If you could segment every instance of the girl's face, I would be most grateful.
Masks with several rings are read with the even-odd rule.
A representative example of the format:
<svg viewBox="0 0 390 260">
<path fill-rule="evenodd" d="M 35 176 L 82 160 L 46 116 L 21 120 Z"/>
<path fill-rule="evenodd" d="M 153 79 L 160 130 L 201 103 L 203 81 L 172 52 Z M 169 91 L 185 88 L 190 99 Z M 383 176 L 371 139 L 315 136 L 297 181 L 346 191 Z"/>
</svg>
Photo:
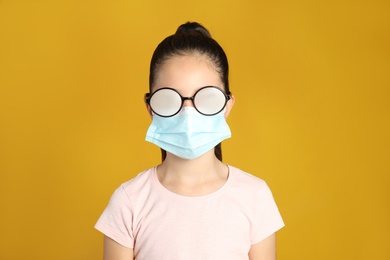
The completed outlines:
<svg viewBox="0 0 390 260">
<path fill-rule="evenodd" d="M 190 54 L 182 56 L 175 56 L 167 60 L 160 68 L 156 74 L 155 84 L 151 92 L 153 92 L 161 88 L 168 87 L 175 89 L 184 97 L 192 97 L 196 92 L 196 91 L 205 86 L 215 86 L 224 91 L 224 87 L 219 74 L 216 70 L 213 64 L 206 56 L 199 54 Z M 231 99 L 226 104 L 225 118 L 228 116 L 233 105 L 234 101 L 234 96 L 231 95 Z M 190 100 L 186 100 L 182 106 L 194 106 Z M 147 106 L 150 115 L 152 115 L 150 107 Z"/>
</svg>

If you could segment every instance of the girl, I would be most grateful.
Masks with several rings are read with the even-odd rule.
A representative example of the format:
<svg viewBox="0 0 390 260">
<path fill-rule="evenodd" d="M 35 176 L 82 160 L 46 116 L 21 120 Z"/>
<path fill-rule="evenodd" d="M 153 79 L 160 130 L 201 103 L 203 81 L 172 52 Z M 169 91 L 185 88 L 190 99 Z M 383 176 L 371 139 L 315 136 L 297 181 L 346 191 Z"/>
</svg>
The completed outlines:
<svg viewBox="0 0 390 260">
<path fill-rule="evenodd" d="M 153 55 L 150 67 L 149 92 L 145 97 L 146 106 L 152 120 L 145 139 L 161 147 L 163 160 L 161 164 L 141 173 L 136 177 L 120 186 L 114 193 L 95 227 L 104 234 L 104 260 L 146 259 L 151 260 L 190 260 L 194 259 L 227 260 L 253 259 L 276 260 L 276 233 L 284 224 L 269 188 L 263 180 L 222 162 L 221 142 L 231 136 L 226 120 L 234 104 L 234 97 L 229 90 L 227 58 L 223 50 L 204 27 L 197 23 L 189 22 L 180 26 L 174 35 L 168 37 L 159 44 Z"/>
</svg>

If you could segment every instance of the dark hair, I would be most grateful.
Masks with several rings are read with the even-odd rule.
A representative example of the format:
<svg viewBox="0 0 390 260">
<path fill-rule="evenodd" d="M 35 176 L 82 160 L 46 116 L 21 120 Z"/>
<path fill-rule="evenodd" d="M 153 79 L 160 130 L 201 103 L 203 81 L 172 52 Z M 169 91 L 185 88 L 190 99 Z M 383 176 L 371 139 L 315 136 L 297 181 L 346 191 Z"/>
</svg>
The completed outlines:
<svg viewBox="0 0 390 260">
<path fill-rule="evenodd" d="M 228 76 L 229 70 L 227 56 L 222 48 L 211 36 L 208 30 L 200 24 L 195 22 L 188 22 L 179 26 L 175 34 L 167 37 L 158 45 L 153 54 L 150 65 L 149 84 L 149 90 L 151 94 L 154 86 L 156 74 L 162 65 L 169 59 L 175 56 L 181 56 L 196 53 L 204 55 L 212 61 L 216 70 L 219 74 L 226 94 L 230 95 Z M 216 158 L 222 161 L 222 157 L 221 144 L 219 144 L 214 149 Z M 164 160 L 166 156 L 166 152 L 162 148 L 162 160 Z"/>
</svg>

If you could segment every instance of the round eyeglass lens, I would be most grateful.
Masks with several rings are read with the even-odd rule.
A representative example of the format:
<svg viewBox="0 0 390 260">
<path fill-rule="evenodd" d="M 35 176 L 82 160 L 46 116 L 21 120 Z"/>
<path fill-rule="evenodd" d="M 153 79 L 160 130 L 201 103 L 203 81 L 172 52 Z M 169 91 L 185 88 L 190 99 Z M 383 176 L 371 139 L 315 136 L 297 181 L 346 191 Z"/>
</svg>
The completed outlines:
<svg viewBox="0 0 390 260">
<path fill-rule="evenodd" d="M 175 91 L 171 89 L 160 89 L 155 92 L 152 95 L 150 99 L 150 104 L 152 111 L 161 116 L 171 116 L 175 114 L 180 110 L 182 102 L 182 100 L 179 94 Z"/>
<path fill-rule="evenodd" d="M 201 89 L 196 93 L 196 94 L 194 98 L 194 104 L 197 110 L 201 113 L 207 115 L 213 115 L 218 113 L 223 110 L 226 104 L 227 100 L 227 99 L 224 93 L 219 89 L 215 87 L 206 87 Z"/>
</svg>

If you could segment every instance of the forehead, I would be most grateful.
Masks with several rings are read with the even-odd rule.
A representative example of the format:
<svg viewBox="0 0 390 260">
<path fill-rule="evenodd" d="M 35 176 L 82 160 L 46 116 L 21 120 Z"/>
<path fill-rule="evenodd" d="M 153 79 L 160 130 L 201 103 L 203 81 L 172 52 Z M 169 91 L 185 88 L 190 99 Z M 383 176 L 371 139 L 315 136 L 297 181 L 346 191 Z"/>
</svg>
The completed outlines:
<svg viewBox="0 0 390 260">
<path fill-rule="evenodd" d="M 167 87 L 173 88 L 179 91 L 183 95 L 193 95 L 199 88 L 206 86 L 215 86 L 223 89 L 223 85 L 218 72 L 212 61 L 205 55 L 195 53 L 186 55 L 174 56 L 165 61 L 160 67 L 156 74 L 155 86 L 153 88 L 154 91 L 160 88 Z"/>
</svg>

